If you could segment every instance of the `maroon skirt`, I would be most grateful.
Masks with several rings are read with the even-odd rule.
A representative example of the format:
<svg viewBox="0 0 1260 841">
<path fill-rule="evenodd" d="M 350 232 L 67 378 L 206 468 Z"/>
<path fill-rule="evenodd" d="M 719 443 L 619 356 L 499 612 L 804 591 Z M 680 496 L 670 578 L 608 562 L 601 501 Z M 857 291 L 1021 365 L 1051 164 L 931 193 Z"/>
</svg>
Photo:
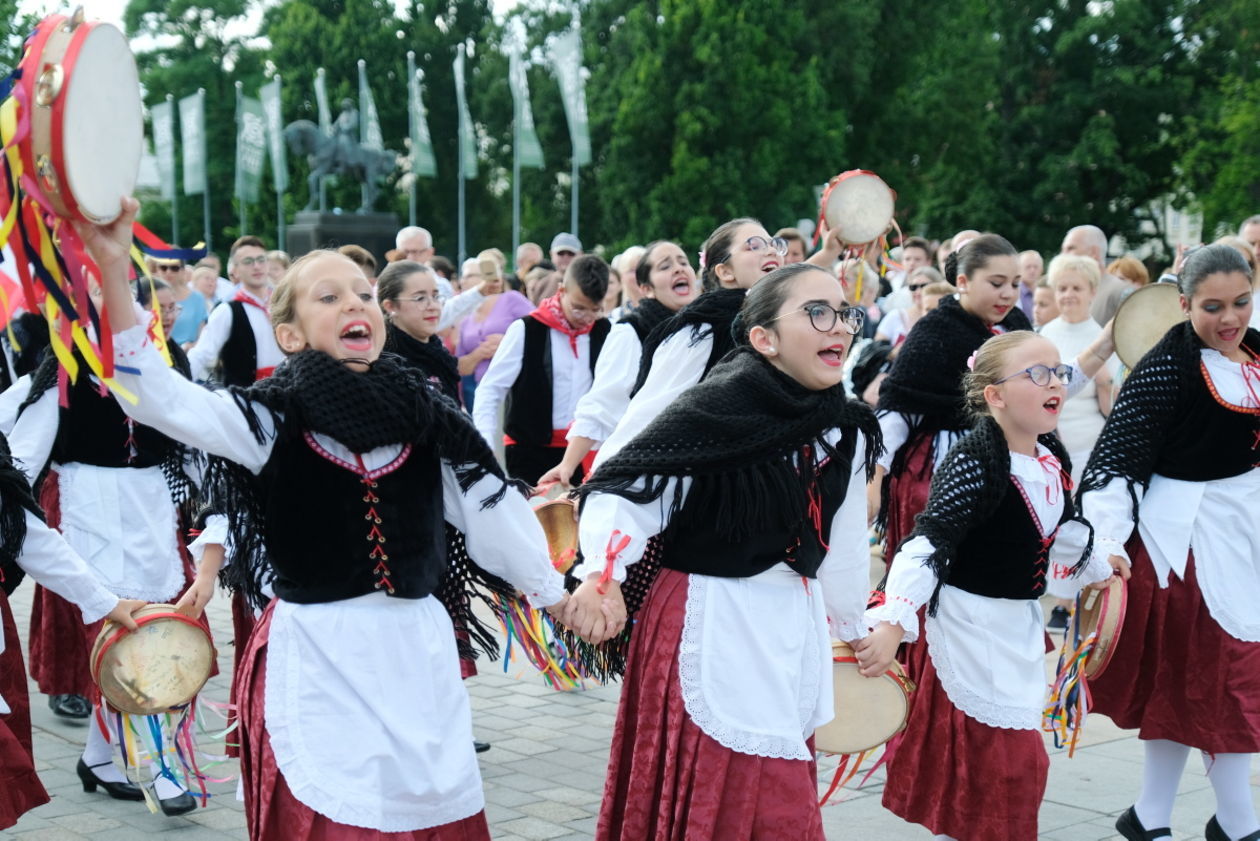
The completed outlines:
<svg viewBox="0 0 1260 841">
<path fill-rule="evenodd" d="M 931 434 L 922 434 L 906 442 L 903 446 L 909 448 L 901 470 L 896 474 L 889 477 L 887 488 L 885 559 L 890 565 L 900 544 L 913 531 L 916 516 L 926 507 L 933 468 L 933 448 L 935 436 Z"/>
<path fill-rule="evenodd" d="M 1191 552 L 1183 580 L 1170 573 L 1168 587 L 1159 588 L 1150 557 L 1139 536 L 1134 535 L 1126 547 L 1132 562 L 1126 613 L 1114 654 L 1106 670 L 1090 682 L 1092 710 L 1109 716 L 1120 728 L 1137 729 L 1142 740 L 1170 740 L 1212 753 L 1260 753 L 1260 643 L 1241 641 L 1227 634 L 1210 614 L 1197 582 L 1195 559 Z"/>
<path fill-rule="evenodd" d="M 7 596 L 0 590 L 0 620 L 3 626 L 4 650 L 0 655 L 0 692 L 11 711 L 0 717 L 0 829 L 13 826 L 22 815 L 34 808 L 49 802 L 50 798 L 36 774 L 33 762 L 29 696 L 19 637 Z"/>
<path fill-rule="evenodd" d="M 237 673 L 236 699 L 240 721 L 240 766 L 244 792 L 247 827 L 251 841 L 491 841 L 484 811 L 458 821 L 435 827 L 407 832 L 387 832 L 337 823 L 294 798 L 277 765 L 265 724 L 265 687 L 266 653 L 273 608 L 268 607 L 257 622 Z"/>
<path fill-rule="evenodd" d="M 1046 790 L 1049 760 L 1040 731 L 995 728 L 974 720 L 955 707 L 940 684 L 925 643 L 909 647 L 915 666 L 917 689 L 911 700 L 908 723 L 889 762 L 882 804 L 899 817 L 961 841 L 1036 841 L 1038 811 Z"/>
<path fill-rule="evenodd" d="M 685 712 L 678 675 L 678 652 L 683 628 L 689 576 L 664 568 L 652 586 L 635 625 L 610 754 L 610 764 L 595 838 L 604 841 L 824 841 L 814 761 L 755 757 L 730 750 L 703 733 Z"/>
</svg>

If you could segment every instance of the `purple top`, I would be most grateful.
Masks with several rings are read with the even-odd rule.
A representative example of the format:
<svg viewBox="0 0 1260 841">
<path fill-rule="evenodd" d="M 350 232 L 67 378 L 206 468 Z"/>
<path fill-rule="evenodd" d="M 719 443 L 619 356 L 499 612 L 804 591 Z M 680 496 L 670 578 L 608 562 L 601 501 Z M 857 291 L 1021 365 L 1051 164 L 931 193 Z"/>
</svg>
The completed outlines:
<svg viewBox="0 0 1260 841">
<path fill-rule="evenodd" d="M 532 312 L 536 307 L 525 296 L 518 292 L 509 290 L 502 293 L 494 303 L 487 317 L 481 321 L 477 321 L 475 310 L 460 323 L 459 338 L 456 344 L 455 355 L 460 358 L 473 351 L 487 336 L 505 333 L 509 325 L 517 319 Z M 476 381 L 480 382 L 490 364 L 490 360 L 486 359 L 478 363 L 473 374 Z"/>
</svg>

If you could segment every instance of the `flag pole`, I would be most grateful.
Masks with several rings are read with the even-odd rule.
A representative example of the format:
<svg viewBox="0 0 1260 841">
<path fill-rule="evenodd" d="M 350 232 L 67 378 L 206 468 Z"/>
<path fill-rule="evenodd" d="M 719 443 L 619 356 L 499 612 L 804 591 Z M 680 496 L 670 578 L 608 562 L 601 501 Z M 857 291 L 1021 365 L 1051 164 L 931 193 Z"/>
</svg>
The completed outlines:
<svg viewBox="0 0 1260 841">
<path fill-rule="evenodd" d="M 209 250 L 212 246 L 210 212 L 210 198 L 208 168 L 208 145 L 205 141 L 205 88 L 198 88 L 198 94 L 201 100 L 202 124 L 201 128 L 203 149 L 205 153 L 203 157 L 203 165 L 205 172 L 203 195 L 203 230 L 205 247 Z"/>
<path fill-rule="evenodd" d="M 418 153 L 414 147 L 417 140 L 417 132 L 415 108 L 415 96 L 411 95 L 412 85 L 417 85 L 415 62 L 415 51 L 407 51 L 407 74 L 409 97 L 408 109 L 409 125 L 409 134 L 411 149 L 411 180 L 408 199 L 408 212 L 409 226 L 415 226 L 417 213 L 417 182 L 418 176 L 415 170 Z"/>
<path fill-rule="evenodd" d="M 466 220 L 465 151 L 464 147 L 465 141 L 464 132 L 461 125 L 458 146 L 459 155 L 458 180 L 458 258 L 457 272 L 462 270 L 462 265 L 466 257 Z M 462 69 L 465 53 L 465 46 L 461 43 L 458 47 L 458 59 Z"/>
<path fill-rule="evenodd" d="M 240 235 L 244 236 L 247 232 L 247 212 L 242 181 L 242 174 L 239 167 L 239 157 L 235 178 L 235 190 L 238 207 L 238 218 Z M 239 136 L 243 94 L 243 82 L 238 79 L 235 83 L 236 111 L 238 127 L 238 144 Z"/>
<path fill-rule="evenodd" d="M 513 123 L 513 211 L 512 234 L 512 263 L 514 272 L 516 268 L 515 261 L 520 242 L 521 214 L 521 193 L 520 189 L 521 169 L 519 156 L 520 138 L 520 108 L 516 108 Z"/>
<path fill-rule="evenodd" d="M 171 243 L 176 245 L 180 243 L 178 215 L 178 183 L 174 183 L 171 188 L 173 196 L 171 204 L 172 232 Z M 169 93 L 166 96 L 166 101 L 171 111 L 171 145 L 175 143 L 174 121 L 175 107 L 173 94 Z M 171 178 L 177 182 L 176 167 L 172 166 Z M 172 164 L 175 158 L 172 154 Z"/>
</svg>

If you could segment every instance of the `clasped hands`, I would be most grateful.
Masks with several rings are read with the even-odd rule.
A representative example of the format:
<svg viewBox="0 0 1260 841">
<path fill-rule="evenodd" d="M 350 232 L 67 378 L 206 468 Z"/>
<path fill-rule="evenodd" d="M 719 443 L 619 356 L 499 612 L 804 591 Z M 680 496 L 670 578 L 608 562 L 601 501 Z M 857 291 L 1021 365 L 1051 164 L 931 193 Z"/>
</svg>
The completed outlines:
<svg viewBox="0 0 1260 841">
<path fill-rule="evenodd" d="M 619 583 L 611 580 L 604 583 L 602 594 L 599 574 L 593 574 L 571 594 L 547 608 L 548 613 L 557 621 L 566 626 L 588 643 L 598 644 L 614 637 L 624 629 L 627 621 L 627 612 Z"/>
</svg>

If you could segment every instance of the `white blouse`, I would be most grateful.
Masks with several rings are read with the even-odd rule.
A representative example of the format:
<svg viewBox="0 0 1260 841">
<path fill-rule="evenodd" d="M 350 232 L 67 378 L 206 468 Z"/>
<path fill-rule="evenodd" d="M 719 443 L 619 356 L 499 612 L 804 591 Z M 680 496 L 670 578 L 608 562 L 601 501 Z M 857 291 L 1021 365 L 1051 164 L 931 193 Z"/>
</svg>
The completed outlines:
<svg viewBox="0 0 1260 841">
<path fill-rule="evenodd" d="M 1201 482 L 1179 480 L 1154 474 L 1145 493 L 1136 485 L 1140 508 L 1139 534 L 1150 556 L 1160 587 L 1166 587 L 1170 573 L 1184 579 L 1189 553 L 1194 552 L 1197 581 L 1211 615 L 1233 638 L 1248 642 L 1260 642 L 1260 522 L 1260 469 L 1254 468 L 1236 477 Z M 1132 504 L 1126 480 L 1114 477 L 1100 490 L 1083 495 L 1083 512 L 1096 527 L 1098 551 L 1128 558 L 1124 546 L 1133 531 Z M 1215 350 L 1205 348 L 1200 352 L 1213 386 L 1224 401 L 1243 408 L 1258 408 L 1243 376 L 1243 366 L 1231 361 Z"/>
<path fill-rule="evenodd" d="M 860 456 L 865 445 L 859 432 L 853 469 L 845 500 L 830 523 L 829 546 L 815 583 L 801 577 L 783 562 L 750 579 L 689 575 L 683 633 L 679 653 L 679 676 L 686 713 L 701 730 L 727 748 L 750 755 L 803 760 L 813 759 L 805 743 L 815 728 L 834 718 L 829 637 L 851 641 L 866 635 L 861 616 L 869 593 L 869 548 L 865 523 L 865 471 Z M 606 549 L 614 530 L 631 539 L 614 561 L 612 577 L 624 582 L 628 566 L 640 560 L 648 541 L 667 527 L 667 501 L 673 499 L 674 479 L 660 500 L 638 505 L 612 493 L 588 497 L 578 529 L 585 562 L 572 573 L 581 579 L 605 569 Z M 830 444 L 838 441 L 840 431 L 832 429 L 823 436 Z M 690 489 L 690 479 L 683 478 L 684 494 Z"/>
<path fill-rule="evenodd" d="M 279 768 L 298 801 L 339 823 L 390 832 L 414 831 L 460 820 L 485 808 L 473 746 L 469 702 L 461 680 L 452 623 L 437 598 L 397 599 L 374 593 L 321 605 L 276 602 L 266 656 L 265 721 Z M 121 384 L 141 397 L 138 405 L 120 403 L 136 419 L 210 453 L 229 458 L 258 474 L 269 459 L 277 435 L 266 408 L 255 407 L 265 430 L 264 442 L 257 441 L 230 394 L 198 388 L 165 367 L 142 331 L 133 329 L 115 336 L 117 360 L 141 374 L 118 373 Z M 542 529 L 524 498 L 510 492 L 496 507 L 483 510 L 480 501 L 497 487 L 498 480 L 489 476 L 462 493 L 452 466 L 443 460 L 441 470 L 445 520 L 465 533 L 469 554 L 488 571 L 516 585 L 540 608 L 561 599 L 564 580 L 551 566 Z M 359 454 L 369 471 L 391 463 L 402 450 L 398 444 Z M 330 455 L 353 464 L 355 453 L 326 435 L 313 436 Z"/>
<path fill-rule="evenodd" d="M 569 441 L 578 436 L 601 442 L 609 437 L 626 411 L 631 399 L 630 392 L 637 378 L 642 352 L 642 347 L 635 329 L 630 324 L 615 324 L 606 339 L 595 368 L 593 384 L 588 392 L 579 399 L 568 435 Z"/>
<path fill-rule="evenodd" d="M 927 646 L 940 683 L 953 705 L 970 717 L 994 728 L 1038 730 L 1046 693 L 1043 618 L 1039 602 L 1034 599 L 1004 599 L 985 597 L 946 584 L 941 588 L 936 615 L 925 619 Z M 917 611 L 929 601 L 938 580 L 932 569 L 924 564 L 935 548 L 926 536 L 916 536 L 903 545 L 891 567 L 886 587 L 886 603 L 866 611 L 866 622 L 872 629 L 882 621 L 903 626 L 907 643 L 919 638 Z M 1058 472 L 1045 469 L 1034 457 L 1011 452 L 1011 476 L 1021 485 L 1046 537 L 1055 529 L 1063 510 L 1063 491 Z M 1065 524 L 1051 550 L 1050 563 L 1074 564 L 1084 547 L 1084 526 Z M 1095 553 L 1077 577 L 1085 582 L 1102 581 L 1113 573 L 1104 556 Z M 1038 457 L 1050 454 L 1046 448 L 1038 444 Z"/>
<path fill-rule="evenodd" d="M 674 333 L 661 343 L 654 354 L 650 370 L 643 386 L 630 400 L 611 434 L 606 437 L 596 455 L 592 466 L 596 469 L 642 431 L 675 399 L 686 390 L 700 381 L 709 356 L 713 349 L 712 328 L 707 325 L 695 325 L 688 329 Z"/>
</svg>

